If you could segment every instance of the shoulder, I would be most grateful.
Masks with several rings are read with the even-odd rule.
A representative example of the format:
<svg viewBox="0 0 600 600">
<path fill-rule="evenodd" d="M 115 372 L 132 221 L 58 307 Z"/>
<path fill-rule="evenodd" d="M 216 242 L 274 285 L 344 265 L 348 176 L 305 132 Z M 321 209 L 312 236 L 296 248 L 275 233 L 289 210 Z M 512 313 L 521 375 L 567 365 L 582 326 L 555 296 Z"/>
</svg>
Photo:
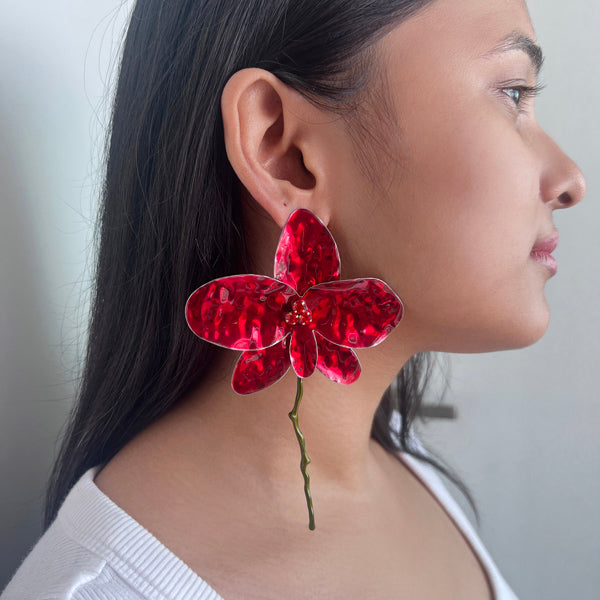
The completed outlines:
<svg viewBox="0 0 600 600">
<path fill-rule="evenodd" d="M 3 593 L 0 600 L 143 600 L 147 598 L 160 598 L 176 600 L 220 600 L 220 596 L 201 578 L 139 523 L 118 506 L 95 485 L 94 478 L 100 469 L 98 465 L 84 473 L 66 497 L 55 520 L 31 551 Z"/>
<path fill-rule="evenodd" d="M 31 550 L 0 596 L 0 600 L 140 600 L 147 597 L 140 592 L 140 587 L 144 582 L 131 576 L 131 568 L 120 559 L 127 554 L 129 548 L 127 539 L 117 548 L 112 542 L 125 531 L 123 515 L 93 486 L 93 477 L 99 468 L 95 467 L 84 473 L 67 495 L 54 521 Z"/>
<path fill-rule="evenodd" d="M 55 520 L 33 548 L 23 562 L 0 597 L 1 600 L 140 600 L 144 597 L 130 587 L 112 568 L 104 558 L 69 537 L 59 520 Z"/>
</svg>

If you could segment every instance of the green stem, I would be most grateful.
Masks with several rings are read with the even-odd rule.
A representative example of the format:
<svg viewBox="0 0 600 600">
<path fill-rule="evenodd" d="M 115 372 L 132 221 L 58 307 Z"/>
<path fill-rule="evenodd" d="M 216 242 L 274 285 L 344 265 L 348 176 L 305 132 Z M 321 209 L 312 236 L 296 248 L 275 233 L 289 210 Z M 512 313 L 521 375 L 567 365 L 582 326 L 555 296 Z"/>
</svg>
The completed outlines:
<svg viewBox="0 0 600 600">
<path fill-rule="evenodd" d="M 310 478 L 306 471 L 306 467 L 311 461 L 306 452 L 305 445 L 305 439 L 298 426 L 298 410 L 303 391 L 302 378 L 298 377 L 297 382 L 297 392 L 293 410 L 288 415 L 294 424 L 294 428 L 301 450 L 301 469 L 304 479 L 304 488 L 309 514 L 309 530 L 315 530 L 314 513 L 310 488 Z"/>
</svg>

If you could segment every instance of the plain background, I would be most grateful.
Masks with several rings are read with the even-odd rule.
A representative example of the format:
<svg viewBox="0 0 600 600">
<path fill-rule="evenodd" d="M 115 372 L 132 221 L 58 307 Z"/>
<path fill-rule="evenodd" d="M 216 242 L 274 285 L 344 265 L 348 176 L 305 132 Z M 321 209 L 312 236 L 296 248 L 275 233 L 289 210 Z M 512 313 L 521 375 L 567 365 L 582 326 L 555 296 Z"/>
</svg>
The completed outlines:
<svg viewBox="0 0 600 600">
<path fill-rule="evenodd" d="M 600 7 L 589 0 L 530 0 L 529 4 L 539 40 L 548 58 L 541 77 L 549 85 L 536 103 L 539 121 L 580 165 L 588 181 L 588 197 L 576 208 L 555 213 L 554 219 L 562 237 L 556 255 L 560 272 L 547 283 L 546 294 L 552 312 L 550 328 L 542 340 L 530 348 L 510 352 L 451 356 L 450 388 L 444 401 L 457 407 L 457 420 L 433 421 L 419 427 L 420 435 L 452 465 L 474 493 L 482 518 L 480 534 L 504 576 L 521 599 L 597 599 L 600 586 L 600 445 L 597 432 L 600 425 L 599 375 L 600 291 L 600 207 L 597 201 L 600 159 L 598 117 L 600 86 L 597 58 L 600 54 Z M 0 590 L 41 533 L 41 496 L 59 434 L 72 401 L 77 361 L 82 351 L 94 211 L 98 195 L 103 136 L 108 117 L 107 87 L 130 3 L 105 0 L 86 2 L 64 0 L 1 0 L 0 33 Z M 469 516 L 473 516 L 457 491 L 448 485 Z"/>
</svg>

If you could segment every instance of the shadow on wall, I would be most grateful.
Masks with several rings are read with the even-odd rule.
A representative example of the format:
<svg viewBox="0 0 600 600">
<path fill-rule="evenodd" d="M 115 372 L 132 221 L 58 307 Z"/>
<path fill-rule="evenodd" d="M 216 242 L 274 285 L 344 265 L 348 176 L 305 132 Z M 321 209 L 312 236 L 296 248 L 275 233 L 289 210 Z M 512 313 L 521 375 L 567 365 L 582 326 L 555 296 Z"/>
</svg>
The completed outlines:
<svg viewBox="0 0 600 600">
<path fill-rule="evenodd" d="M 59 370 L 60 347 L 53 347 L 51 322 L 57 312 L 52 306 L 45 287 L 52 276 L 44 272 L 39 257 L 52 249 L 42 248 L 36 232 L 32 211 L 47 199 L 36 197 L 31 184 L 37 157 L 27 156 L 17 131 L 27 131 L 27 123 L 12 123 L 4 106 L 0 105 L 0 256 L 0 482 L 0 591 L 4 588 L 11 576 L 41 534 L 43 492 L 54 452 L 57 433 L 65 420 L 72 391 Z M 4 102 L 19 100 L 4 95 Z"/>
</svg>

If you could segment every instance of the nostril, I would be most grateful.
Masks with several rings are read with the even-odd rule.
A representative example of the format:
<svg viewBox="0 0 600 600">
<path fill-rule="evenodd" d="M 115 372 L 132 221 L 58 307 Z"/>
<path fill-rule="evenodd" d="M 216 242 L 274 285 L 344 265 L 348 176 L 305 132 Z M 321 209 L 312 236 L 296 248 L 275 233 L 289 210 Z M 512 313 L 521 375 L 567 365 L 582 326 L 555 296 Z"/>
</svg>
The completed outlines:
<svg viewBox="0 0 600 600">
<path fill-rule="evenodd" d="M 558 198 L 559 202 L 564 205 L 568 205 L 572 203 L 573 201 L 571 195 L 567 192 L 563 192 Z"/>
</svg>

